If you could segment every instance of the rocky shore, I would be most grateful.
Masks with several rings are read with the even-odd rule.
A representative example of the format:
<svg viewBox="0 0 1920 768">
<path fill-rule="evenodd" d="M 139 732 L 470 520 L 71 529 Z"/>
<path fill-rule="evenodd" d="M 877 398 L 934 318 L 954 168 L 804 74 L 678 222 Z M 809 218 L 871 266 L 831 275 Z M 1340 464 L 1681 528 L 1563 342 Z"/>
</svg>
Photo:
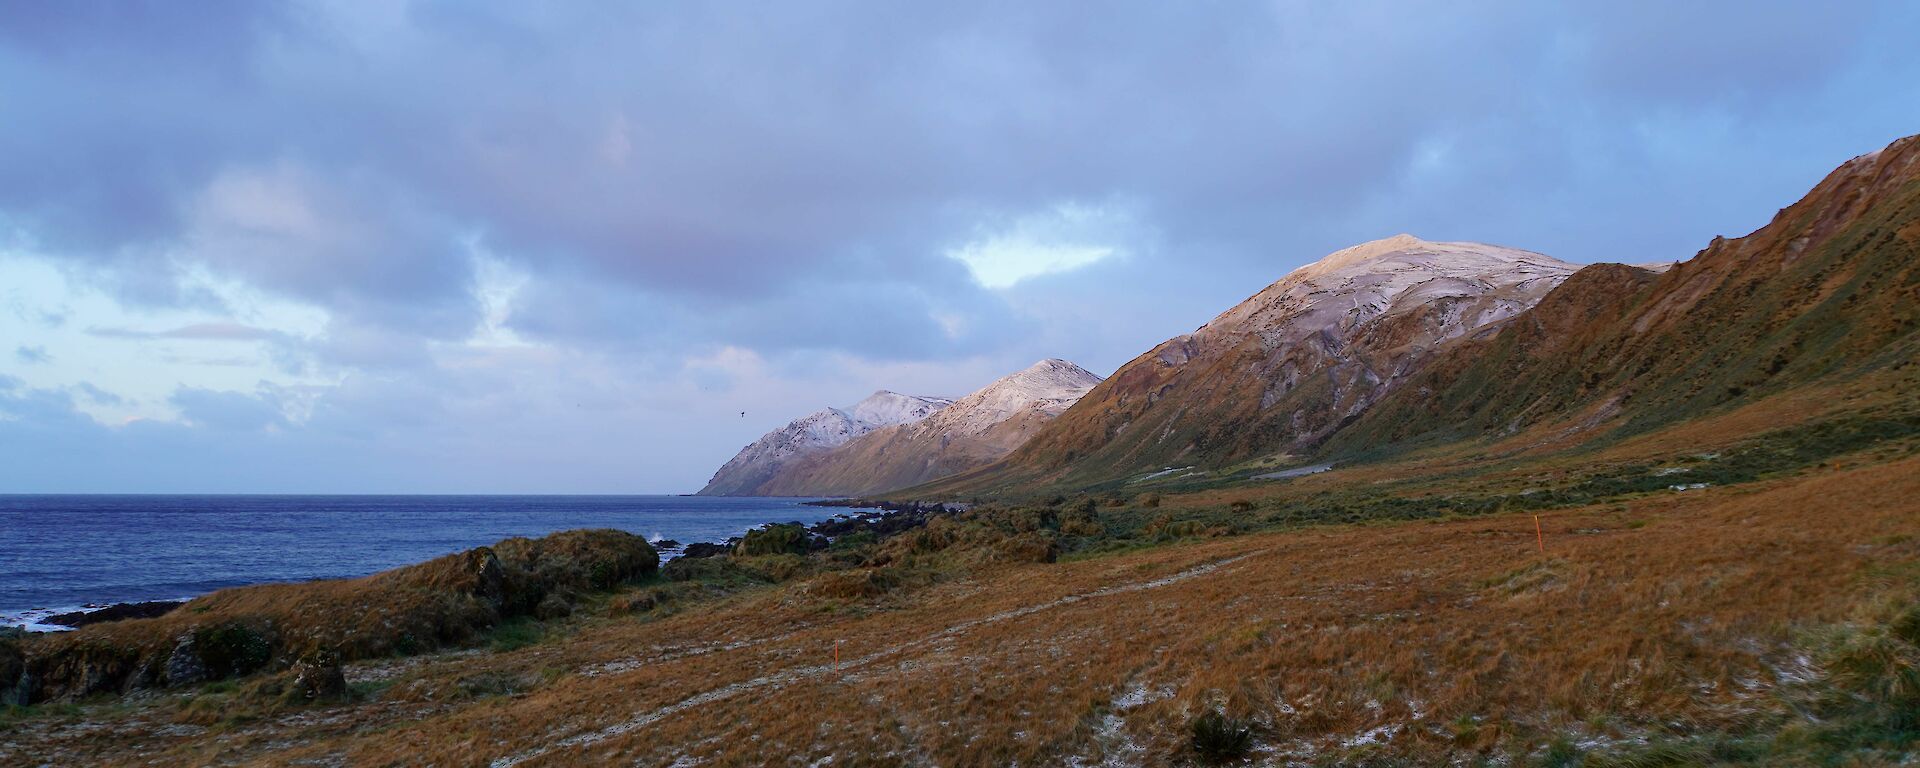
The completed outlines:
<svg viewBox="0 0 1920 768">
<path fill-rule="evenodd" d="M 806 503 L 811 506 L 850 508 L 850 513 L 809 525 L 796 521 L 766 525 L 756 531 L 777 528 L 799 531 L 805 552 L 825 549 L 842 537 L 864 533 L 880 538 L 924 526 L 934 518 L 966 511 L 969 505 L 957 503 L 900 502 L 857 499 L 833 499 Z M 731 538 L 719 543 L 697 542 L 683 545 L 670 541 L 655 542 L 663 553 L 674 552 L 680 558 L 704 558 L 738 552 L 754 532 Z"/>
</svg>

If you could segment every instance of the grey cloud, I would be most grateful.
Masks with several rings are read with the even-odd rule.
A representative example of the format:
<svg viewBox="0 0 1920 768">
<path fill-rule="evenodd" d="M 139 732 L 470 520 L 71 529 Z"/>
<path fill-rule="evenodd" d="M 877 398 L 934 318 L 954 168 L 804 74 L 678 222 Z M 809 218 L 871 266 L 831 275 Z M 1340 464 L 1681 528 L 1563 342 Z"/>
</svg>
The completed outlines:
<svg viewBox="0 0 1920 768">
<path fill-rule="evenodd" d="M 39 364 L 51 362 L 53 357 L 44 346 L 20 346 L 16 348 L 14 355 L 15 359 L 24 364 Z"/>
<path fill-rule="evenodd" d="M 90 327 L 85 330 L 88 335 L 104 338 L 138 340 L 171 339 L 184 340 L 231 341 L 273 341 L 285 339 L 284 334 L 271 330 L 230 322 L 204 322 L 156 331 L 149 331 L 117 327 Z"/>
<path fill-rule="evenodd" d="M 529 337 L 563 343 L 578 339 L 620 349 L 688 350 L 730 345 L 774 355 L 854 349 L 882 359 L 919 360 L 978 354 L 1008 340 L 1022 328 L 1022 321 L 1008 311 L 1005 299 L 971 284 L 958 263 L 949 263 L 951 290 L 930 290 L 912 282 L 849 274 L 840 279 L 802 281 L 752 302 L 690 301 L 616 285 L 577 281 L 544 281 L 531 285 L 518 297 L 507 319 L 509 327 Z"/>
<path fill-rule="evenodd" d="M 980 210 L 1011 216 L 1071 201 L 1137 198 L 1172 248 L 1225 262 L 1267 259 L 1275 250 L 1310 253 L 1406 227 L 1352 216 L 1394 192 L 1438 138 L 1466 157 L 1495 144 L 1563 165 L 1593 145 L 1631 157 L 1637 120 L 1692 108 L 1766 110 L 1812 95 L 1889 35 L 1880 20 L 1906 14 L 1896 4 L 1862 4 L 1851 13 L 1733 4 L 1562 9 L 1517 5 L 1425 10 L 1375 4 L 1181 7 L 1125 3 L 1106 12 L 996 2 L 958 7 L 849 3 L 828 7 L 584 6 L 418 3 L 375 10 L 253 3 L 213 13 L 205 30 L 148 7 L 182 34 L 172 43 L 94 11 L 37 7 L 7 44 L 16 82 L 45 115 L 0 131 L 0 147 L 27 166 L 0 183 L 0 206 L 52 254 L 89 254 L 121 272 L 127 293 L 164 301 L 177 263 L 205 264 L 366 324 L 449 340 L 476 321 L 465 243 L 476 242 L 542 280 L 610 282 L 688 316 L 723 300 L 759 322 L 793 315 L 792 286 L 846 280 L 850 266 L 887 271 L 868 283 L 931 294 L 965 289 L 942 252 L 968 236 Z M 786 339 L 741 321 L 739 343 L 824 345 L 882 357 L 927 349 L 922 319 Z M 1494 204 L 1524 208 L 1529 165 L 1486 178 Z M 1634 181 L 1616 172 L 1588 180 L 1599 190 Z M 524 316 L 552 333 L 576 324 Z M 584 343 L 614 330 L 579 328 Z"/>
<path fill-rule="evenodd" d="M 264 116 L 253 109 L 266 91 L 256 63 L 274 38 L 297 29 L 286 5 L 217 0 L 185 10 L 162 1 L 118 4 L 7 2 L 0 9 L 8 23 L 0 27 L 0 82 L 14 105 L 30 105 L 31 119 L 0 120 L 0 150 L 9 160 L 5 182 L 0 184 L 0 212 L 32 242 L 59 255 L 113 263 L 147 272 L 134 247 L 178 235 L 183 202 L 226 158 L 259 150 Z"/>
<path fill-rule="evenodd" d="M 83 397 L 92 402 L 105 405 L 120 405 L 126 403 L 126 399 L 116 394 L 101 388 L 89 382 L 81 382 L 69 387 L 71 391 L 79 394 Z"/>
<path fill-rule="evenodd" d="M 1911 15 L 1887 4 L 1818 5 L 1779 0 L 1761 0 L 1732 7 L 1717 3 L 1668 3 L 1657 0 L 1629 0 L 1574 9 L 1575 24 L 1562 41 L 1578 51 L 1580 75 L 1609 97 L 1693 110 L 1705 105 L 1742 109 L 1766 109 L 1822 84 L 1856 52 L 1840 41 L 1858 41 L 1869 25 Z"/>
</svg>

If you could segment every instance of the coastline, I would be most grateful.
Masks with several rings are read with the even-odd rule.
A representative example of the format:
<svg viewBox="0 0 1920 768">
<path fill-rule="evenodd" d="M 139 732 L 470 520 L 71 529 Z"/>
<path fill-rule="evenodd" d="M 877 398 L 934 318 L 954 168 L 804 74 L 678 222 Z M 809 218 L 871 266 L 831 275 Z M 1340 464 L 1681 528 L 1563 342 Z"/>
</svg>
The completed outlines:
<svg viewBox="0 0 1920 768">
<path fill-rule="evenodd" d="M 807 505 L 848 509 L 827 519 L 809 524 L 798 521 L 768 521 L 717 542 L 679 542 L 655 535 L 646 539 L 655 548 L 662 566 L 679 558 L 699 559 L 733 552 L 754 532 L 775 528 L 796 526 L 803 530 L 810 550 L 823 549 L 840 537 L 859 533 L 890 535 L 924 525 L 936 516 L 964 512 L 967 505 L 911 502 L 904 503 L 856 499 L 809 501 Z M 74 631 L 88 625 L 152 616 L 138 615 L 70 625 L 46 620 L 74 614 L 92 614 L 160 603 L 174 603 L 176 608 L 198 598 L 225 590 L 163 600 L 93 603 L 77 606 L 0 611 L 0 629 L 15 628 L 28 633 L 61 633 Z M 246 588 L 266 584 L 307 584 L 329 579 L 246 584 L 226 589 Z"/>
<path fill-rule="evenodd" d="M 66 633 L 77 628 L 47 621 L 63 614 L 90 613 L 150 602 L 185 602 L 230 589 L 356 578 L 416 564 L 513 535 L 536 536 L 568 530 L 610 526 L 638 535 L 657 547 L 663 564 L 693 551 L 736 545 L 748 532 L 770 525 L 795 522 L 812 525 L 828 521 L 803 513 L 817 497 L 794 498 L 651 496 L 629 497 L 575 497 L 601 501 L 610 506 L 650 501 L 701 502 L 692 509 L 651 513 L 656 519 L 628 522 L 609 515 L 555 515 L 552 521 L 564 527 L 493 520 L 472 521 L 467 542 L 449 540 L 443 548 L 417 551 L 405 559 L 378 562 L 362 559 L 367 567 L 346 569 L 327 562 L 313 574 L 287 578 L 271 578 L 272 571 L 259 571 L 268 578 L 234 579 L 230 570 L 216 575 L 201 573 L 169 573 L 150 582 L 110 586 L 91 592 L 65 588 L 51 574 L 56 568 L 37 568 L 43 581 L 73 593 L 67 599 L 26 602 L 0 607 L 0 629 L 18 629 L 33 634 Z M 328 514 L 342 506 L 342 500 L 385 502 L 395 507 L 427 500 L 473 501 L 476 497 L 394 497 L 286 496 L 282 497 L 244 497 L 319 509 L 313 516 Z M 59 496 L 20 496 L 0 501 L 24 502 L 51 499 L 72 503 L 97 502 L 101 497 Z M 423 519 L 417 511 L 407 518 L 416 528 L 459 526 L 463 521 Z M 215 497 L 150 496 L 118 498 L 162 500 L 170 505 Z M 210 580 L 209 588 L 168 591 L 164 584 Z M 533 502 L 554 497 L 483 497 L 501 503 Z M 208 528 L 236 525 L 235 521 L 216 519 L 207 522 Z M 708 530 L 705 536 L 687 536 L 689 530 Z M 849 514 L 851 509 L 834 512 L 837 517 Z M 422 533 L 401 531 L 416 538 Z M 42 534 L 43 542 L 54 534 Z M 343 557 L 341 565 L 353 562 Z"/>
</svg>

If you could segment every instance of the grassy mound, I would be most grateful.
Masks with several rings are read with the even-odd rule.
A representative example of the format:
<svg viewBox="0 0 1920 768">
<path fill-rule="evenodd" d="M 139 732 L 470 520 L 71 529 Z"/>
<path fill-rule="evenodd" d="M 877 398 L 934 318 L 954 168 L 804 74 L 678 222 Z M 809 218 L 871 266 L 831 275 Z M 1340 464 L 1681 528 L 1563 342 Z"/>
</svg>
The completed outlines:
<svg viewBox="0 0 1920 768">
<path fill-rule="evenodd" d="M 165 617 L 112 623 L 20 642 L 19 661 L 1 664 L 0 690 L 19 703 L 73 698 L 134 688 L 196 683 L 291 666 L 298 659 L 324 656 L 342 661 L 426 651 L 437 647 L 470 643 L 504 620 L 570 604 L 582 593 L 607 590 L 658 572 L 658 554 L 643 538 L 611 529 L 560 532 L 538 539 L 517 538 L 358 579 L 263 585 L 221 591 L 196 599 Z"/>
</svg>

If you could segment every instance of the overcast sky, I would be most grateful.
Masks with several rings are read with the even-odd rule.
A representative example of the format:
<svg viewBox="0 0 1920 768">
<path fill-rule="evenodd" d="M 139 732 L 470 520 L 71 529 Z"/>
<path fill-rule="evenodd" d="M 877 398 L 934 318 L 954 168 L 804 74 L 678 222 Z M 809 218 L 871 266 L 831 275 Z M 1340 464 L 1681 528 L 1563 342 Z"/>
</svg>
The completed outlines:
<svg viewBox="0 0 1920 768">
<path fill-rule="evenodd" d="M 1394 234 L 1500 243 L 1580 262 L 1687 259 L 1712 238 L 1756 229 L 1840 162 L 1920 129 L 1920 3 L 1479 3 L 920 3 L 128 2 L 0 0 L 0 492 L 687 492 L 758 434 L 825 405 L 848 405 L 876 389 L 957 396 L 1043 357 L 1065 357 L 1103 374 L 1331 250 Z"/>
</svg>

